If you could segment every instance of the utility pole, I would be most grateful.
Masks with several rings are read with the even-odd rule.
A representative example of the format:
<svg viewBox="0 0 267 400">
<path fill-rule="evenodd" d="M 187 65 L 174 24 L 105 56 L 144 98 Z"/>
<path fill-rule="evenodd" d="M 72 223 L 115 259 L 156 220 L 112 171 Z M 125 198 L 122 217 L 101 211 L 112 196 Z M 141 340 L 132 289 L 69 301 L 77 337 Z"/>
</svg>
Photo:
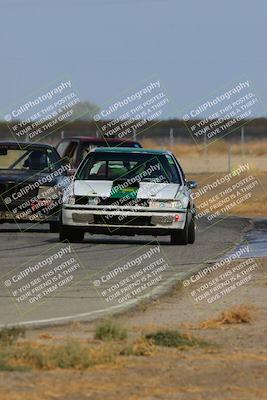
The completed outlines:
<svg viewBox="0 0 267 400">
<path fill-rule="evenodd" d="M 133 140 L 136 141 L 136 135 L 137 137 L 136 131 L 135 127 L 134 129 L 133 127 Z"/>
<path fill-rule="evenodd" d="M 232 159 L 231 148 L 231 141 L 229 141 L 228 148 L 228 171 L 230 174 L 231 170 Z"/>
<path fill-rule="evenodd" d="M 244 161 L 245 155 L 245 136 L 244 127 L 241 127 L 241 149 L 242 161 Z"/>
<path fill-rule="evenodd" d="M 174 145 L 174 135 L 173 128 L 170 128 L 170 148 L 173 149 Z"/>
<path fill-rule="evenodd" d="M 204 136 L 204 156 L 206 164 L 206 167 L 207 171 L 205 172 L 209 172 L 209 166 L 208 151 L 207 137 L 207 133 L 205 131 Z"/>
</svg>

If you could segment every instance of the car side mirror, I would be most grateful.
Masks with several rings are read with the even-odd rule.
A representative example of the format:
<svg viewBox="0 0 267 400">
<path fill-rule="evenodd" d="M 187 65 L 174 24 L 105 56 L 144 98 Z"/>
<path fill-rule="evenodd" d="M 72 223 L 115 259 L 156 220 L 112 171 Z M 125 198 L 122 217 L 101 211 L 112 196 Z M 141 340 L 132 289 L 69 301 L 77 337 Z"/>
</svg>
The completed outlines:
<svg viewBox="0 0 267 400">
<path fill-rule="evenodd" d="M 194 189 L 198 187 L 196 186 L 198 186 L 196 181 L 187 181 L 187 183 L 186 183 L 189 189 Z"/>
<path fill-rule="evenodd" d="M 67 171 L 67 175 L 72 178 L 73 178 L 76 172 L 76 170 L 74 169 L 70 169 L 68 170 Z"/>
</svg>

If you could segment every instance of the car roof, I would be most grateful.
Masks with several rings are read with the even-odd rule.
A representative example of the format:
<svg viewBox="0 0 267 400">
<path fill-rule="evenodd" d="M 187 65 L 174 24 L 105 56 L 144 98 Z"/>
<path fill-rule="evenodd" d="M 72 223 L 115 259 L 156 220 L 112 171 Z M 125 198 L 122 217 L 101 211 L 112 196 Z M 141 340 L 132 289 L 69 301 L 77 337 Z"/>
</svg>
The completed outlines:
<svg viewBox="0 0 267 400">
<path fill-rule="evenodd" d="M 118 138 L 100 138 L 92 136 L 73 136 L 69 137 L 66 137 L 61 140 L 61 141 L 68 140 L 78 140 L 84 142 L 90 142 L 88 141 L 103 143 L 107 142 L 120 143 L 126 142 L 129 143 L 136 143 L 138 142 L 126 139 L 123 140 Z"/>
<path fill-rule="evenodd" d="M 15 141 L 0 141 L 0 146 L 4 145 L 9 146 L 15 146 L 19 148 L 30 148 L 28 147 L 37 148 L 45 148 L 54 149 L 54 147 L 53 146 L 48 144 L 38 143 Z"/>
<path fill-rule="evenodd" d="M 92 150 L 92 152 L 101 153 L 132 153 L 149 154 L 160 155 L 164 155 L 168 154 L 168 155 L 172 154 L 171 152 L 166 150 L 150 149 L 140 148 L 114 147 L 113 148 L 109 147 L 99 147 Z"/>
</svg>

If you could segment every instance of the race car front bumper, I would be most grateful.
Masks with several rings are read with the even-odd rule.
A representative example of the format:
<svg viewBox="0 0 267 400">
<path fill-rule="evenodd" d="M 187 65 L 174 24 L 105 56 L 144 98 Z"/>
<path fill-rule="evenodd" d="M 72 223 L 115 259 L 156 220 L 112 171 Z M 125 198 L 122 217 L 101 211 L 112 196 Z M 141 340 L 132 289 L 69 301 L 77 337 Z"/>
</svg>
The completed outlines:
<svg viewBox="0 0 267 400">
<path fill-rule="evenodd" d="M 62 224 L 65 226 L 71 227 L 94 233 L 98 233 L 119 234 L 120 232 L 138 234 L 142 233 L 159 234 L 168 234 L 170 230 L 183 229 L 185 224 L 187 210 L 181 210 L 167 209 L 169 210 L 142 208 L 144 207 L 132 209 L 128 207 L 118 209 L 114 208 L 91 206 L 64 205 L 62 211 Z"/>
</svg>

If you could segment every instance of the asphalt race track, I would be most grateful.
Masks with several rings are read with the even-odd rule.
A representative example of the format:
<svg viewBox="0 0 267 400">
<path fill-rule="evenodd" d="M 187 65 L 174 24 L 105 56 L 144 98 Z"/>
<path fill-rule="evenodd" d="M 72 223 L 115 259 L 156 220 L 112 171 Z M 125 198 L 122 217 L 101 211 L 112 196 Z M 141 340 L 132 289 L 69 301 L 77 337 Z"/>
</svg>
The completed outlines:
<svg viewBox="0 0 267 400">
<path fill-rule="evenodd" d="M 157 243 L 153 237 L 147 236 L 124 237 L 116 236 L 91 236 L 87 234 L 83 243 L 71 244 L 71 248 L 82 267 L 73 272 L 74 280 L 60 289 L 53 292 L 32 304 L 26 300 L 17 301 L 19 283 L 10 285 L 9 278 L 15 275 L 17 280 L 21 278 L 21 285 L 25 283 L 25 279 L 19 272 L 26 270 L 28 265 L 34 265 L 59 251 L 63 247 L 69 246 L 58 242 L 58 234 L 48 233 L 47 224 L 29 229 L 24 224 L 22 232 L 16 225 L 10 224 L 0 225 L 0 276 L 1 280 L 0 299 L 0 325 L 23 323 L 37 325 L 55 323 L 61 323 L 74 319 L 90 320 L 95 318 L 131 305 L 131 300 L 119 304 L 114 301 L 107 301 L 103 294 L 103 289 L 107 291 L 108 287 L 99 287 L 99 278 L 104 274 L 100 271 L 113 271 L 121 262 L 125 265 L 127 261 L 139 256 L 157 245 L 170 267 L 164 275 L 164 285 L 154 279 L 149 293 L 155 289 L 155 295 L 171 286 L 176 280 L 181 280 L 200 268 L 204 263 L 216 260 L 224 253 L 234 248 L 240 241 L 243 230 L 249 225 L 249 220 L 242 218 L 228 218 L 208 227 L 203 223 L 198 226 L 197 238 L 194 245 L 180 246 L 170 246 L 168 237 L 161 237 Z M 124 287 L 129 283 L 129 276 L 133 277 L 134 273 L 139 271 L 143 263 L 128 269 L 123 276 L 124 282 L 120 285 Z M 26 279 L 34 286 L 38 286 L 40 281 L 32 281 L 55 265 L 55 261 L 51 264 Z M 110 283 L 115 284 L 122 276 L 117 275 Z M 26 286 L 20 293 L 25 295 L 27 291 Z M 58 266 L 63 259 L 56 262 Z M 109 293 L 116 293 L 113 289 Z"/>
</svg>

